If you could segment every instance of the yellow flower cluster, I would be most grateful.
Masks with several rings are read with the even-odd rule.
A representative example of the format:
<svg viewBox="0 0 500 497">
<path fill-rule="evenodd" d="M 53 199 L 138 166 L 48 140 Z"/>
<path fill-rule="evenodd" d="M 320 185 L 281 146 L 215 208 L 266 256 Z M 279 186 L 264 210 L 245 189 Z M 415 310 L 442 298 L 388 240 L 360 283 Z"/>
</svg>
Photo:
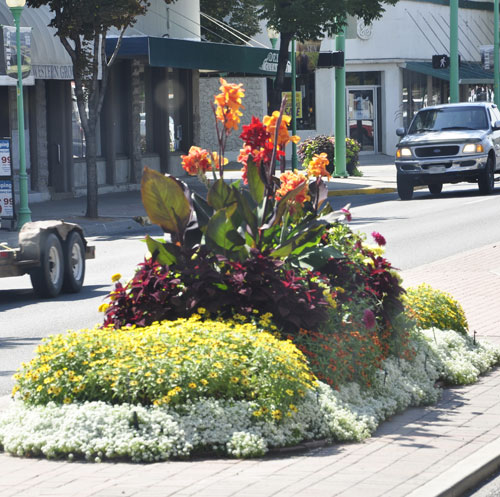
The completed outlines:
<svg viewBox="0 0 500 497">
<path fill-rule="evenodd" d="M 416 287 L 407 289 L 407 293 L 403 298 L 407 314 L 416 321 L 417 326 L 423 329 L 436 328 L 443 330 L 452 330 L 466 334 L 468 333 L 468 325 L 464 310 L 458 302 L 448 293 L 433 288 L 427 284 L 422 284 Z"/>
<path fill-rule="evenodd" d="M 307 391 L 316 388 L 316 379 L 309 369 L 305 358 L 292 342 L 281 340 L 251 324 L 207 320 L 203 322 L 198 316 L 187 319 L 157 323 L 145 328 L 128 327 L 120 329 L 88 329 L 50 337 L 43 342 L 32 361 L 22 366 L 16 376 L 17 382 L 13 392 L 29 403 L 44 404 L 50 401 L 62 403 L 98 400 L 114 403 L 132 402 L 147 405 L 181 405 L 187 401 L 206 397 L 244 399 L 255 402 L 259 412 L 275 419 L 294 411 L 290 406 L 296 404 Z M 267 325 L 271 317 L 266 315 L 260 318 Z"/>
</svg>

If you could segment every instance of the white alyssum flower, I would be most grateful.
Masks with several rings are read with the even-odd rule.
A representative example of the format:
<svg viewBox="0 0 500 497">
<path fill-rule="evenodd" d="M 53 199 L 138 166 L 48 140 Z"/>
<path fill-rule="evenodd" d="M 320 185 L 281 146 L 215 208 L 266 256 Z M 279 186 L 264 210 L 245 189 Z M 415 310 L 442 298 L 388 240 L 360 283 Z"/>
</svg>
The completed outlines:
<svg viewBox="0 0 500 497">
<path fill-rule="evenodd" d="M 438 400 L 441 391 L 435 385 L 437 378 L 460 384 L 476 381 L 479 375 L 500 362 L 500 349 L 491 345 L 474 343 L 471 338 L 452 331 L 429 330 L 416 334 L 413 343 L 417 356 L 411 361 L 390 357 L 383 364 L 371 388 L 366 390 L 354 383 L 343 385 L 338 392 L 320 382 L 316 391 L 307 393 L 293 414 L 278 421 L 253 415 L 257 407 L 254 402 L 207 398 L 189 402 L 176 408 L 129 405 L 110 405 L 103 402 L 88 402 L 82 404 L 31 406 L 16 401 L 11 409 L 0 415 L 0 449 L 18 456 L 44 456 L 48 458 L 85 459 L 96 462 L 124 458 L 137 462 L 150 462 L 186 457 L 195 452 L 215 452 L 237 457 L 260 457 L 271 448 L 287 446 L 310 440 L 325 439 L 329 441 L 360 441 L 370 436 L 380 423 L 388 417 L 411 406 L 431 404 Z"/>
</svg>

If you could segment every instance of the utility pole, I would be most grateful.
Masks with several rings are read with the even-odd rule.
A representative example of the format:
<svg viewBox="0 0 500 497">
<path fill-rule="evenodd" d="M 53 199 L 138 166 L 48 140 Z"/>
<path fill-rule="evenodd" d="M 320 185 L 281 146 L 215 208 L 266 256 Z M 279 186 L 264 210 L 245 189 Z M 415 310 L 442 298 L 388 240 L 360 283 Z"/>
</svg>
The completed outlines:
<svg viewBox="0 0 500 497">
<path fill-rule="evenodd" d="M 335 67 L 335 144 L 334 157 L 335 165 L 334 176 L 339 177 L 347 177 L 346 168 L 346 108 L 345 95 L 346 91 L 345 78 L 345 63 L 340 67 Z M 337 34 L 335 42 L 337 51 L 345 52 L 345 27 Z"/>
<path fill-rule="evenodd" d="M 497 106 L 500 106 L 500 78 L 499 55 L 499 37 L 500 39 L 499 30 L 499 0 L 494 0 L 494 61 L 494 101 Z"/>
<path fill-rule="evenodd" d="M 450 0 L 450 103 L 459 103 L 459 73 L 458 50 L 458 0 Z"/>
</svg>

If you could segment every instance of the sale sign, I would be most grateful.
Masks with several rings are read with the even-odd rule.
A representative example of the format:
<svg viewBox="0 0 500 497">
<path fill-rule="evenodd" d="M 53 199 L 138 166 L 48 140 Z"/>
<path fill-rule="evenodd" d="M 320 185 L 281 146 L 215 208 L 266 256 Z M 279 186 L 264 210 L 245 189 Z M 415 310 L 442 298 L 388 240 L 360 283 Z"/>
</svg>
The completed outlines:
<svg viewBox="0 0 500 497">
<path fill-rule="evenodd" d="M 14 214 L 14 206 L 13 195 L 12 180 L 0 180 L 0 218 L 13 218 Z"/>
<path fill-rule="evenodd" d="M 12 176 L 11 164 L 10 145 L 10 140 L 0 140 L 0 176 Z"/>
</svg>

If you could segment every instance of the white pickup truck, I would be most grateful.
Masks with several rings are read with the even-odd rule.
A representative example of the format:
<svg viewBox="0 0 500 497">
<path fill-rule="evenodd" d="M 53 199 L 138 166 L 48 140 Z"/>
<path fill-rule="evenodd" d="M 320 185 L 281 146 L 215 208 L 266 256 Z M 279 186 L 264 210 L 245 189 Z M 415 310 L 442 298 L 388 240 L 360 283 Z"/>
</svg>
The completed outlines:
<svg viewBox="0 0 500 497">
<path fill-rule="evenodd" d="M 12 244 L 12 236 L 18 233 L 0 233 L 0 277 L 11 277 L 29 274 L 33 288 L 40 297 L 55 297 L 62 291 L 70 293 L 76 293 L 80 291 L 84 282 L 86 259 L 95 259 L 95 247 L 88 245 L 83 235 L 83 231 L 79 225 L 57 220 L 28 222 L 20 230 L 16 241 Z M 10 238 L 10 242 L 4 241 Z"/>
</svg>

